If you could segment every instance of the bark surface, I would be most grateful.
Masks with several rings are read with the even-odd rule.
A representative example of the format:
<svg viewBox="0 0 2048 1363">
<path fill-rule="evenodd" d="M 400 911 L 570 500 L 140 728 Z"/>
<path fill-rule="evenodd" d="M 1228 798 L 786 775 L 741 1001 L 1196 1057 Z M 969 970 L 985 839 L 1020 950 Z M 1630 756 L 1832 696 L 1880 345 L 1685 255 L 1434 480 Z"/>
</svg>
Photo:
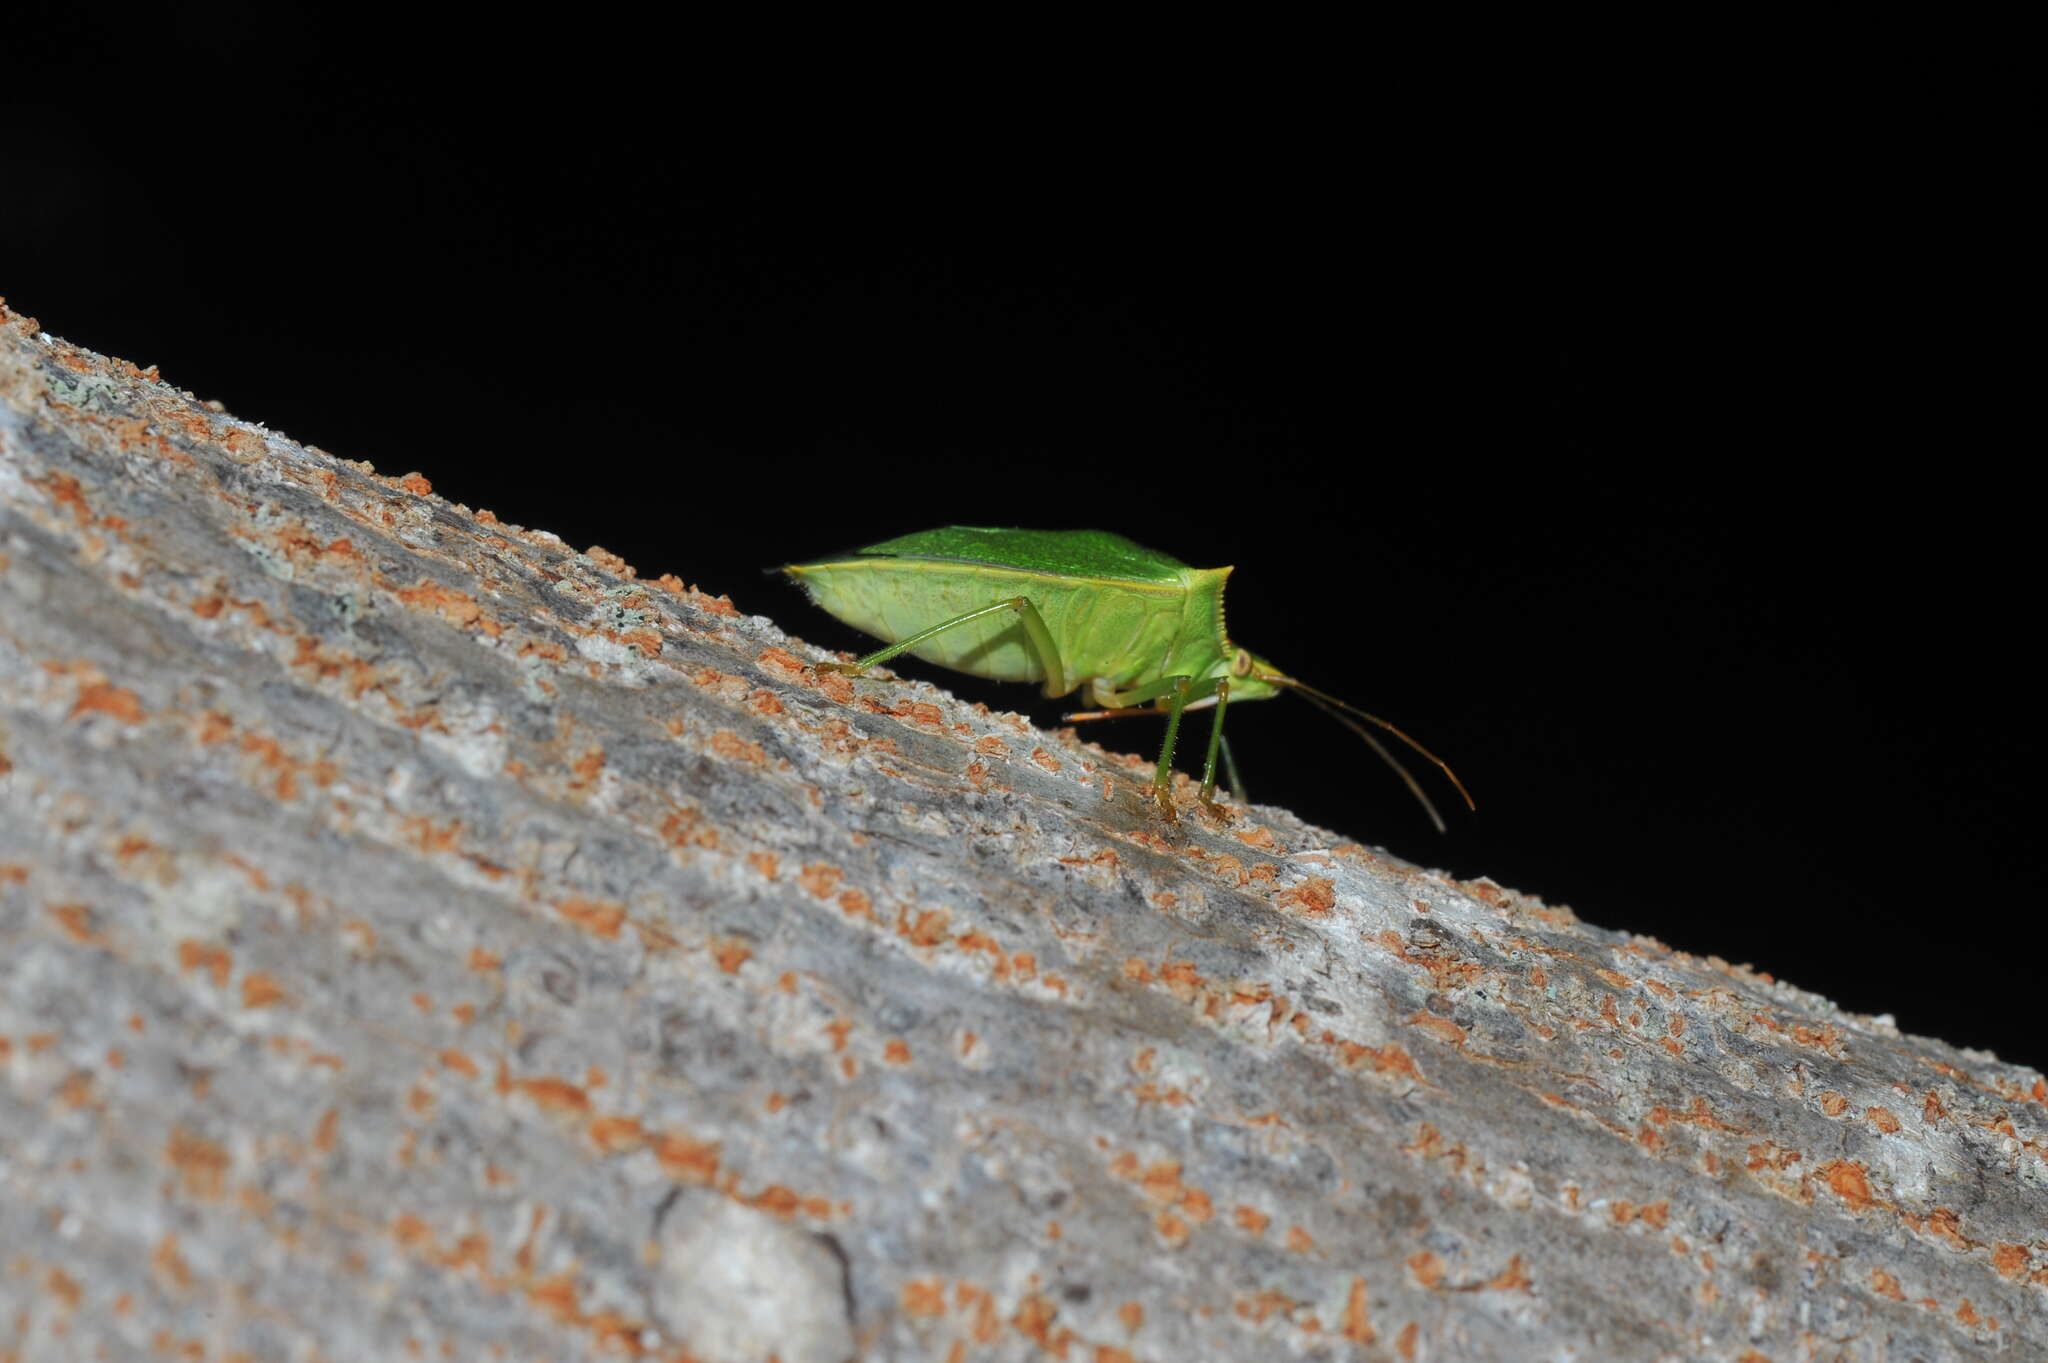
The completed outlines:
<svg viewBox="0 0 2048 1363">
<path fill-rule="evenodd" d="M 1914 1036 L 1745 969 L 1597 927 L 1487 881 L 1461 883 L 1265 809 L 1163 825 L 1143 808 L 1144 765 L 906 681 L 814 675 L 818 651 L 669 577 L 643 582 L 629 566 L 300 445 L 0 313 L 0 1357 L 272 1359 L 868 1359 L 1933 1360 L 2048 1356 L 2048 1088 L 2039 1074 Z"/>
</svg>

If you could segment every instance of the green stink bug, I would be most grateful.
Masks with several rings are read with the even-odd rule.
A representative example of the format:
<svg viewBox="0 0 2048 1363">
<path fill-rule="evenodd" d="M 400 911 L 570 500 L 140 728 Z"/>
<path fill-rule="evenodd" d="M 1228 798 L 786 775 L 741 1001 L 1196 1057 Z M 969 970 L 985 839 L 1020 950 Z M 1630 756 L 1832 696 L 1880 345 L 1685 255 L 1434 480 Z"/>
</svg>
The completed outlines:
<svg viewBox="0 0 2048 1363">
<path fill-rule="evenodd" d="M 1065 696 L 1084 686 L 1099 710 L 1066 715 L 1071 722 L 1145 712 L 1165 714 L 1168 724 L 1151 791 L 1160 809 L 1172 819 L 1171 764 L 1183 712 L 1213 706 L 1215 711 L 1203 767 L 1200 800 L 1212 808 L 1219 749 L 1236 798 L 1246 798 L 1221 733 L 1228 703 L 1296 691 L 1360 735 L 1402 778 L 1441 832 L 1444 822 L 1415 778 L 1359 720 L 1387 730 L 1443 770 L 1470 808 L 1473 800 L 1448 765 L 1390 723 L 1322 693 L 1231 642 L 1225 633 L 1222 592 L 1232 568 L 1197 569 L 1110 532 L 1042 531 L 954 526 L 902 536 L 837 557 L 783 567 L 824 611 L 889 645 L 849 664 L 821 663 L 820 668 L 857 675 L 904 652 L 946 668 L 993 680 L 1040 682 L 1047 697 Z"/>
</svg>

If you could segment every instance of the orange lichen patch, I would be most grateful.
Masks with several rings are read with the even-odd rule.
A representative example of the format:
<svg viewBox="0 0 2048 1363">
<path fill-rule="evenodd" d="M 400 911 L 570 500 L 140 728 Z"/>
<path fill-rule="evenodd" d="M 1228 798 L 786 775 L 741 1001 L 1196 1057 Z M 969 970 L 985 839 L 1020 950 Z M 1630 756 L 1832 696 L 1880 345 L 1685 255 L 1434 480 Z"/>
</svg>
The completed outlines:
<svg viewBox="0 0 2048 1363">
<path fill-rule="evenodd" d="M 478 602 L 468 594 L 428 580 L 424 580 L 415 587 L 395 590 L 393 594 L 397 600 L 405 605 L 430 611 L 449 623 L 461 627 L 476 626 L 493 635 L 501 633 L 503 627 L 486 616 Z"/>
<path fill-rule="evenodd" d="M 1369 1317 L 1366 1286 L 1363 1277 L 1353 1277 L 1340 1320 L 1341 1334 L 1347 1341 L 1370 1345 L 1376 1341 L 1376 1332 Z"/>
<path fill-rule="evenodd" d="M 1330 912 L 1336 904 L 1336 894 L 1333 880 L 1321 877 L 1307 879 L 1302 885 L 1280 891 L 1273 896 L 1273 904 L 1280 909 L 1292 909 L 1309 915 L 1318 915 Z"/>
<path fill-rule="evenodd" d="M 756 660 L 759 665 L 782 674 L 792 680 L 803 682 L 811 681 L 814 675 L 810 665 L 780 647 L 772 647 L 757 655 Z"/>
<path fill-rule="evenodd" d="M 604 939 L 617 939 L 626 917 L 624 906 L 613 901 L 578 898 L 570 898 L 555 902 L 554 908 L 560 916 L 587 932 Z"/>
<path fill-rule="evenodd" d="M 477 1077 L 480 1072 L 479 1067 L 465 1052 L 454 1049 L 446 1049 L 440 1052 L 438 1058 L 443 1067 L 471 1078 Z"/>
<path fill-rule="evenodd" d="M 1835 1160 L 1819 1166 L 1815 1172 L 1824 1179 L 1837 1197 L 1854 1210 L 1864 1210 L 1872 1204 L 1872 1195 L 1865 1166 L 1855 1161 Z"/>
<path fill-rule="evenodd" d="M 1034 1341 L 1043 1349 L 1064 1357 L 1071 1332 L 1063 1330 L 1056 1335 L 1050 1330 L 1058 1309 L 1044 1296 L 1036 1293 L 1024 1296 L 1010 1322 L 1012 1327 Z"/>
<path fill-rule="evenodd" d="M 78 1303 L 86 1294 L 75 1278 L 61 1269 L 51 1269 L 43 1279 L 43 1283 L 64 1310 L 78 1310 Z"/>
<path fill-rule="evenodd" d="M 892 707 L 873 706 L 878 712 L 891 715 L 925 727 L 943 728 L 945 724 L 943 712 L 936 705 L 924 702 L 904 701 Z"/>
<path fill-rule="evenodd" d="M 729 760 L 739 762 L 758 767 L 765 767 L 767 763 L 766 753 L 759 744 L 743 738 L 730 729 L 721 729 L 714 732 L 708 742 L 712 751 Z"/>
<path fill-rule="evenodd" d="M 1521 1255 L 1515 1254 L 1511 1258 L 1507 1266 L 1482 1285 L 1488 1290 L 1529 1292 L 1534 1283 L 1525 1271 Z"/>
<path fill-rule="evenodd" d="M 1418 1284 L 1427 1289 L 1434 1289 L 1440 1285 L 1446 1270 L 1445 1262 L 1434 1251 L 1424 1250 L 1409 1257 L 1407 1266 Z"/>
<path fill-rule="evenodd" d="M 232 956 L 225 948 L 191 939 L 185 939 L 178 944 L 178 957 L 180 968 L 187 973 L 206 971 L 211 973 L 215 987 L 225 987 L 232 968 Z"/>
<path fill-rule="evenodd" d="M 1774 1140 L 1750 1144 L 1746 1150 L 1746 1167 L 1752 1171 L 1773 1170 L 1782 1171 L 1803 1159 L 1802 1152 L 1781 1147 Z"/>
<path fill-rule="evenodd" d="M 1633 982 L 1630 978 L 1610 969 L 1602 968 L 1597 968 L 1594 972 L 1599 978 L 1618 990 L 1626 991 L 1632 986 Z"/>
<path fill-rule="evenodd" d="M 98 713 L 106 714 L 126 724 L 139 724 L 146 717 L 136 693 L 101 680 L 87 683 L 81 687 L 68 717 L 75 720 L 89 714 Z"/>
<path fill-rule="evenodd" d="M 434 1235 L 430 1226 L 416 1215 L 408 1212 L 401 1212 L 394 1217 L 391 1227 L 392 1236 L 405 1248 L 417 1252 L 432 1248 Z"/>
<path fill-rule="evenodd" d="M 1462 1046 L 1467 1038 L 1466 1028 L 1447 1020 L 1419 1010 L 1407 1020 L 1408 1024 L 1422 1029 L 1446 1044 L 1453 1046 Z"/>
<path fill-rule="evenodd" d="M 713 942 L 711 952 L 721 971 L 730 974 L 737 974 L 742 966 L 753 954 L 750 945 L 736 939 L 725 939 Z"/>
<path fill-rule="evenodd" d="M 254 972 L 245 977 L 242 986 L 242 1006 L 247 1009 L 259 1009 L 285 1002 L 288 996 L 283 988 L 272 976 L 262 972 Z"/>
<path fill-rule="evenodd" d="M 1901 1213 L 1901 1219 L 1909 1228 L 1938 1240 L 1956 1250 L 1965 1252 L 1975 1247 L 1974 1243 L 1960 1233 L 1960 1217 L 1951 1209 L 1939 1207 L 1924 1216 L 1908 1212 Z"/>
<path fill-rule="evenodd" d="M 1123 1303 L 1118 1309 L 1118 1318 L 1128 1333 L 1134 1334 L 1143 1326 L 1145 1314 L 1142 1304 L 1134 1300 L 1130 1300 Z"/>
<path fill-rule="evenodd" d="M 825 1025 L 823 1029 L 831 1038 L 831 1048 L 834 1054 L 844 1052 L 853 1025 L 849 1020 L 837 1019 Z"/>
<path fill-rule="evenodd" d="M 181 1126 L 174 1128 L 166 1142 L 164 1157 L 177 1173 L 184 1192 L 189 1196 L 213 1200 L 223 1194 L 231 1159 L 227 1148 Z"/>
<path fill-rule="evenodd" d="M 564 1323 L 573 1323 L 581 1317 L 573 1277 L 565 1272 L 542 1280 L 527 1288 L 527 1298 L 545 1314 Z"/>
<path fill-rule="evenodd" d="M 642 628 L 620 632 L 604 631 L 606 636 L 623 645 L 632 648 L 647 658 L 659 657 L 662 650 L 661 636 L 652 628 Z"/>
<path fill-rule="evenodd" d="M 955 940 L 955 945 L 964 951 L 985 953 L 993 959 L 993 976 L 999 980 L 1007 980 L 1010 970 L 1009 956 L 995 939 L 977 930 L 961 933 Z"/>
<path fill-rule="evenodd" d="M 154 1273 L 167 1284 L 178 1290 L 189 1289 L 193 1283 L 193 1274 L 179 1247 L 176 1233 L 166 1233 L 154 1248 L 151 1257 L 151 1266 Z"/>
<path fill-rule="evenodd" d="M 26 883 L 29 875 L 29 867 L 19 863 L 0 863 L 0 885 L 18 885 Z"/>
<path fill-rule="evenodd" d="M 337 1145 L 339 1117 L 338 1109 L 329 1108 L 322 1116 L 316 1127 L 312 1142 L 313 1149 L 322 1154 L 331 1153 Z"/>
<path fill-rule="evenodd" d="M 711 849 L 719 848 L 720 842 L 717 829 L 709 825 L 701 812 L 693 808 L 676 808 L 665 816 L 660 832 L 665 842 L 674 847 L 695 846 Z"/>
<path fill-rule="evenodd" d="M 671 1133 L 658 1136 L 653 1143 L 655 1157 L 667 1173 L 681 1182 L 702 1186 L 711 1184 L 716 1179 L 721 1161 L 719 1144 L 712 1142 L 704 1142 Z"/>
<path fill-rule="evenodd" d="M 1821 1108 L 1829 1117 L 1840 1117 L 1848 1105 L 1848 1099 L 1838 1092 L 1830 1090 L 1820 1094 L 1817 1099 Z"/>
<path fill-rule="evenodd" d="M 432 486 L 428 479 L 415 470 L 391 481 L 392 486 L 423 497 L 431 494 Z"/>
<path fill-rule="evenodd" d="M 892 1039 L 884 1046 L 884 1060 L 889 1063 L 900 1065 L 909 1063 L 912 1057 L 910 1047 L 901 1039 Z"/>
<path fill-rule="evenodd" d="M 839 907 L 845 916 L 873 918 L 872 904 L 866 892 L 857 888 L 850 888 L 839 895 L 837 901 Z"/>
<path fill-rule="evenodd" d="M 1312 1252 L 1316 1247 L 1314 1239 L 1302 1226 L 1296 1225 L 1290 1227 L 1286 1235 L 1284 1243 L 1286 1249 L 1299 1253 Z"/>
<path fill-rule="evenodd" d="M 764 851 L 749 852 L 745 858 L 746 864 L 765 879 L 772 881 L 779 877 L 779 861 L 775 854 Z"/>
<path fill-rule="evenodd" d="M 1646 1116 L 1647 1120 L 1659 1127 L 1673 1122 L 1699 1126 L 1706 1129 L 1738 1133 L 1744 1128 L 1721 1120 L 1714 1116 L 1704 1096 L 1695 1096 L 1689 1109 L 1683 1112 L 1677 1112 L 1663 1105 L 1654 1106 Z"/>
<path fill-rule="evenodd" d="M 781 1185 L 769 1185 L 751 1199 L 744 1199 L 747 1204 L 767 1211 L 785 1219 L 801 1214 L 814 1220 L 830 1220 L 836 1211 L 831 1202 L 823 1197 L 802 1197 L 790 1189 Z"/>
<path fill-rule="evenodd" d="M 587 1128 L 587 1135 L 597 1148 L 609 1154 L 621 1153 L 639 1148 L 647 1139 L 639 1121 L 630 1117 L 613 1115 L 595 1118 Z"/>
<path fill-rule="evenodd" d="M 1992 1266 L 2000 1275 L 2009 1279 L 2017 1279 L 2027 1274 L 2030 1264 L 2030 1253 L 2027 1247 L 2015 1243 L 2001 1242 L 1994 1246 L 1992 1257 Z"/>
<path fill-rule="evenodd" d="M 61 1083 L 55 1095 L 57 1101 L 63 1106 L 74 1110 L 92 1105 L 94 1087 L 92 1075 L 85 1071 L 75 1071 Z"/>
<path fill-rule="evenodd" d="M 1872 1291 L 1896 1301 L 1905 1301 L 1904 1295 L 1898 1279 L 1884 1269 L 1874 1267 L 1871 1272 L 1871 1283 Z"/>
<path fill-rule="evenodd" d="M 68 509 L 80 524 L 90 526 L 96 519 L 82 491 L 82 486 L 76 478 L 60 472 L 52 472 L 40 477 L 30 477 L 27 481 L 44 489 L 54 501 Z"/>
<path fill-rule="evenodd" d="M 568 1081 L 553 1077 L 542 1077 L 533 1079 L 501 1081 L 501 1088 L 523 1093 L 543 1108 L 559 1111 L 582 1113 L 590 1108 L 590 1099 L 583 1088 Z"/>
<path fill-rule="evenodd" d="M 1925 1097 L 1922 1116 L 1924 1124 L 1932 1125 L 1947 1116 L 1947 1110 L 1939 1094 L 1932 1090 L 1927 1090 Z"/>
<path fill-rule="evenodd" d="M 1235 1315 L 1254 1324 L 1262 1324 L 1271 1316 L 1289 1317 L 1301 1303 L 1274 1289 L 1266 1289 L 1248 1296 L 1241 1295 L 1233 1301 L 1232 1311 Z"/>
<path fill-rule="evenodd" d="M 462 824 L 460 820 L 450 820 L 444 825 L 437 825 L 426 815 L 406 817 L 401 823 L 407 839 L 420 852 L 430 854 L 457 851 Z M 251 740 L 245 738 L 243 746 L 248 749 Z"/>
<path fill-rule="evenodd" d="M 1369 1064 L 1375 1073 L 1397 1075 L 1420 1083 L 1425 1081 L 1411 1055 L 1400 1045 L 1391 1043 L 1382 1047 L 1373 1047 L 1350 1041 L 1339 1041 L 1337 1045 L 1340 1056 L 1347 1067 L 1355 1068 L 1361 1064 Z M 1325 1037 L 1335 1038 L 1326 1032 Z"/>
<path fill-rule="evenodd" d="M 473 946 L 467 959 L 467 965 L 470 970 L 480 973 L 488 973 L 502 968 L 502 960 L 498 955 L 480 946 Z"/>
<path fill-rule="evenodd" d="M 1057 773 L 1062 770 L 1063 764 L 1049 753 L 1042 748 L 1034 748 L 1029 759 L 1036 765 L 1050 773 Z"/>
<path fill-rule="evenodd" d="M 896 931 L 914 946 L 925 948 L 936 946 L 945 940 L 949 929 L 950 915 L 946 910 L 938 909 L 920 911 L 914 919 L 908 919 L 908 909 L 899 909 Z"/>
<path fill-rule="evenodd" d="M 1135 1358 L 1128 1350 L 1120 1346 L 1110 1345 L 1098 1345 L 1095 1350 L 1093 1363 L 1135 1363 Z"/>
<path fill-rule="evenodd" d="M 802 867 L 798 877 L 799 883 L 808 893 L 821 900 L 830 898 L 835 892 L 839 883 L 844 877 L 844 871 L 827 863 L 809 863 Z"/>
<path fill-rule="evenodd" d="M 972 745 L 972 751 L 984 756 L 1005 757 L 1009 754 L 1008 746 L 1000 737 L 993 735 L 984 735 Z"/>
<path fill-rule="evenodd" d="M 571 790 L 585 789 L 597 781 L 602 774 L 607 761 L 605 751 L 597 745 L 584 750 L 571 765 Z"/>
<path fill-rule="evenodd" d="M 106 945 L 105 938 L 93 927 L 93 914 L 88 906 L 81 904 L 66 904 L 52 907 L 47 911 L 69 937 L 81 944 L 102 947 Z"/>
<path fill-rule="evenodd" d="M 1271 1221 L 1271 1217 L 1266 1213 L 1250 1205 L 1240 1204 L 1233 1209 L 1233 1223 L 1241 1230 L 1255 1236 L 1262 1235 Z"/>
<path fill-rule="evenodd" d="M 904 1313 L 909 1316 L 930 1317 L 943 1316 L 946 1311 L 943 1280 L 936 1278 L 912 1279 L 905 1283 L 898 1296 Z"/>
</svg>

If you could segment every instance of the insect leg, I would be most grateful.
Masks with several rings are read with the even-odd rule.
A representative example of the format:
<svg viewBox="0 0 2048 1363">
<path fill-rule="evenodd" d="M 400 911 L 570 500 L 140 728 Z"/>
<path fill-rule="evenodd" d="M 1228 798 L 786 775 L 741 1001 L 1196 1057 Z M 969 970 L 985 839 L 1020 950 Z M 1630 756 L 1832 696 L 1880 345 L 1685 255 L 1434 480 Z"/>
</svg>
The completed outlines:
<svg viewBox="0 0 2048 1363">
<path fill-rule="evenodd" d="M 1214 806 L 1213 794 L 1218 753 L 1222 740 L 1223 722 L 1229 698 L 1230 685 L 1227 678 L 1219 678 L 1214 681 L 1217 700 L 1214 718 L 1205 757 L 1199 798 L 1205 805 Z"/>
<path fill-rule="evenodd" d="M 1225 770 L 1233 797 L 1240 804 L 1248 804 L 1249 800 L 1227 738 L 1221 738 L 1220 743 L 1220 750 Z"/>
<path fill-rule="evenodd" d="M 1052 636 L 1039 613 L 1027 597 L 1018 596 L 948 619 L 856 660 L 853 664 L 823 663 L 817 665 L 818 670 L 839 672 L 857 676 L 871 667 L 889 660 L 953 628 L 1006 611 L 1019 615 L 1028 643 L 1046 674 L 1045 693 L 1049 696 L 1063 695 L 1067 690 L 1063 664 Z"/>
<path fill-rule="evenodd" d="M 1179 674 L 1130 691 L 1105 695 L 1103 699 L 1114 699 L 1119 706 L 1129 706 L 1148 700 L 1160 700 L 1166 708 L 1167 726 L 1162 751 L 1155 768 L 1153 797 L 1168 818 L 1174 818 L 1170 795 L 1173 757 L 1183 712 L 1190 703 L 1220 692 L 1225 679 L 1213 678 L 1194 683 L 1186 674 Z M 1213 767 L 1220 726 L 1210 748 L 1203 792 L 1205 800 L 1213 788 Z"/>
</svg>

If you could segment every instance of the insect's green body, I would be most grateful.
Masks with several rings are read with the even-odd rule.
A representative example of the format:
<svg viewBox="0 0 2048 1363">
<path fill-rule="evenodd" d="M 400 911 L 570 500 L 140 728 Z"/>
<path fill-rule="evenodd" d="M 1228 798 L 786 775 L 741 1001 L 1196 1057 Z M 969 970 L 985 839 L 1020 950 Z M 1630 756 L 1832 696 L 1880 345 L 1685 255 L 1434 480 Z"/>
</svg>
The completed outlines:
<svg viewBox="0 0 2048 1363">
<path fill-rule="evenodd" d="M 1414 779 L 1348 712 L 1394 732 L 1443 767 L 1442 762 L 1382 720 L 1326 696 L 1231 643 L 1225 630 L 1222 594 L 1231 568 L 1196 568 L 1107 532 L 948 527 L 895 538 L 843 556 L 784 567 L 826 612 L 890 645 L 852 663 L 819 666 L 854 674 L 906 652 L 949 669 L 994 680 L 1039 683 L 1047 696 L 1064 696 L 1084 686 L 1101 711 L 1068 719 L 1105 718 L 1150 703 L 1168 719 L 1164 747 L 1155 768 L 1153 794 L 1169 818 L 1171 761 L 1183 712 L 1214 705 L 1200 798 L 1209 805 L 1220 750 L 1238 798 L 1243 799 L 1221 732 L 1228 704 L 1296 689 L 1366 739 L 1400 774 L 1440 827 L 1442 822 Z"/>
<path fill-rule="evenodd" d="M 951 527 L 892 539 L 845 556 L 786 567 L 828 614 L 888 643 L 1010 597 L 1028 597 L 1044 622 L 1063 665 L 1059 689 L 1051 690 L 1045 667 L 1015 612 L 1007 612 L 963 623 L 906 650 L 941 667 L 994 680 L 1038 683 L 1059 696 L 1086 685 L 1097 704 L 1118 705 L 1122 694 L 1176 675 L 1199 681 L 1228 675 L 1238 652 L 1225 634 L 1222 595 L 1231 568 L 1198 569 L 1104 531 L 1052 532 Z M 1229 690 L 1232 702 L 1278 694 L 1273 684 L 1241 672 Z"/>
</svg>

